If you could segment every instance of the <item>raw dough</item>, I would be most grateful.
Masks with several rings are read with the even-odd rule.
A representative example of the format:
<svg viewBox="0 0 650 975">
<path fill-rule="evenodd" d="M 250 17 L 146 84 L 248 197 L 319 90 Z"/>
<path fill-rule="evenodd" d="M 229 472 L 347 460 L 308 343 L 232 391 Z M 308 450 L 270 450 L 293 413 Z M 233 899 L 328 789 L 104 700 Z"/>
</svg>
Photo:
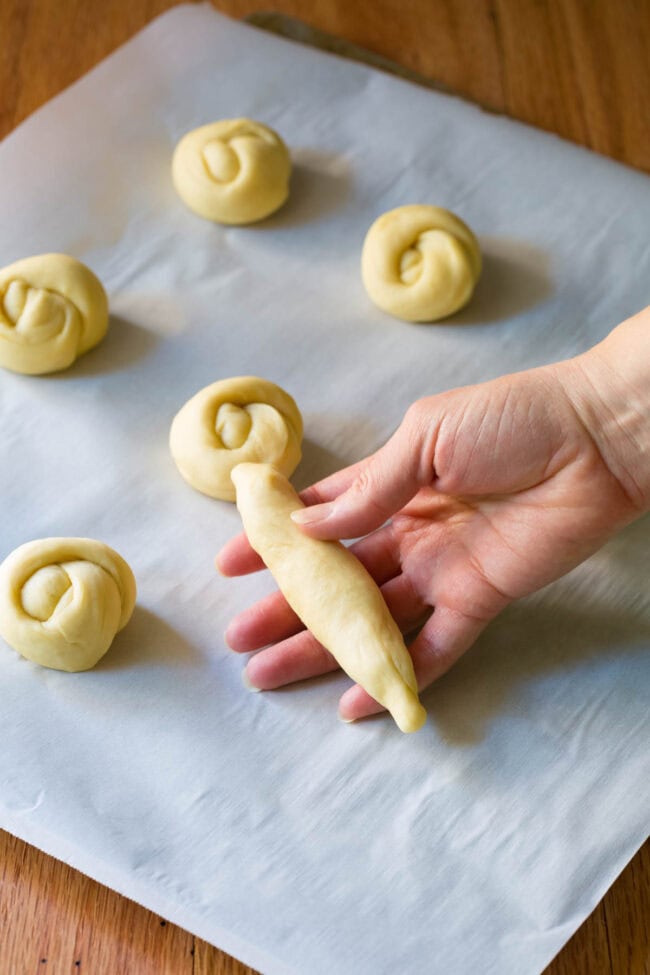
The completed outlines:
<svg viewBox="0 0 650 975">
<path fill-rule="evenodd" d="M 72 672 L 87 670 L 93 667 L 109 648 L 116 633 L 128 623 L 135 605 L 136 585 L 131 568 L 118 554 L 102 542 L 84 538 L 58 538 L 54 537 L 28 542 L 13 551 L 0 566 L 0 635 L 21 655 L 45 667 Z"/>
<path fill-rule="evenodd" d="M 456 216 L 448 210 L 428 205 L 407 205 L 389 211 L 378 218 L 369 229 L 362 250 L 362 278 L 368 295 L 379 308 L 398 318 L 413 322 L 429 322 L 450 316 L 469 301 L 481 271 L 481 256 L 478 243 L 472 231 Z"/>
<path fill-rule="evenodd" d="M 231 474 L 237 493 L 237 504 L 249 542 L 270 570 L 287 601 L 309 630 L 329 651 L 347 674 L 390 711 L 399 728 L 405 732 L 417 731 L 426 720 L 426 713 L 419 701 L 412 661 L 401 634 L 377 586 L 360 562 L 340 542 L 315 540 L 305 535 L 291 520 L 290 513 L 304 506 L 286 478 L 267 464 L 241 464 Z"/>
<path fill-rule="evenodd" d="M 172 163 L 172 175 L 175 188 L 187 206 L 200 216 L 223 224 L 246 224 L 260 220 L 277 210 L 287 199 L 291 164 L 288 149 L 277 133 L 261 123 L 244 118 L 219 121 L 196 129 L 184 136 L 176 146 Z"/>
<path fill-rule="evenodd" d="M 230 475 L 235 466 L 246 461 L 270 463 L 288 477 L 292 474 L 300 460 L 303 429 L 302 417 L 294 400 L 280 387 L 264 379 L 248 376 L 221 380 L 203 389 L 187 402 L 173 420 L 170 433 L 170 447 L 173 458 L 181 474 L 190 485 L 209 496 L 228 501 L 235 501 L 235 491 Z"/>
<path fill-rule="evenodd" d="M 63 254 L 46 254 L 22 259 L 0 270 L 0 365 L 13 371 L 32 375 L 59 371 L 68 367 L 81 355 L 99 343 L 106 333 L 108 325 L 108 301 L 103 286 L 90 269 L 74 258 Z"/>
</svg>

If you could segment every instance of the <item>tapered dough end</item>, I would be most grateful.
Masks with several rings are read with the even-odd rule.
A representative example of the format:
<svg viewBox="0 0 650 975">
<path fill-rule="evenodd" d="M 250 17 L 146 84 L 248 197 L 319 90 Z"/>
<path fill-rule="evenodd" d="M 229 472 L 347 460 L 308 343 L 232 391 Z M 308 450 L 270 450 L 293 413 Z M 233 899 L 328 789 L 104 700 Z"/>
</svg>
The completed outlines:
<svg viewBox="0 0 650 975">
<path fill-rule="evenodd" d="M 417 696 L 407 691 L 398 702 L 388 704 L 387 706 L 390 713 L 400 730 L 405 733 L 415 732 L 421 729 L 425 723 L 427 718 L 427 712 L 420 702 Z"/>
</svg>

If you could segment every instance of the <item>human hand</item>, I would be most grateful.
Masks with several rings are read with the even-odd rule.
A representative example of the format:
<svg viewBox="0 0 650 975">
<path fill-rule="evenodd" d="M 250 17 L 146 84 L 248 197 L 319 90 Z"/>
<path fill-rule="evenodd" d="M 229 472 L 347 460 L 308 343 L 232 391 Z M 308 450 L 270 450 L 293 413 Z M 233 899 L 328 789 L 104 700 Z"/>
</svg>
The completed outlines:
<svg viewBox="0 0 650 975">
<path fill-rule="evenodd" d="M 614 461 L 612 438 L 602 441 L 603 423 L 595 435 L 593 426 L 604 410 L 588 392 L 594 380 L 594 362 L 576 359 L 419 400 L 410 408 L 394 436 L 372 456 L 321 481 L 301 495 L 308 508 L 294 516 L 305 532 L 316 538 L 360 538 L 351 548 L 380 585 L 385 601 L 405 634 L 424 624 L 409 647 L 421 690 L 442 674 L 470 647 L 485 626 L 511 601 L 536 590 L 570 570 L 599 548 L 613 532 L 639 515 L 647 505 L 647 497 Z M 234 650 L 244 652 L 266 647 L 250 660 L 245 672 L 253 688 L 270 689 L 336 669 L 336 662 L 302 625 L 279 592 L 240 613 L 229 625 L 225 638 Z M 216 563 L 224 575 L 241 575 L 264 567 L 241 535 L 222 548 Z M 340 716 L 351 721 L 382 709 L 359 685 L 349 689 L 340 700 Z"/>
</svg>

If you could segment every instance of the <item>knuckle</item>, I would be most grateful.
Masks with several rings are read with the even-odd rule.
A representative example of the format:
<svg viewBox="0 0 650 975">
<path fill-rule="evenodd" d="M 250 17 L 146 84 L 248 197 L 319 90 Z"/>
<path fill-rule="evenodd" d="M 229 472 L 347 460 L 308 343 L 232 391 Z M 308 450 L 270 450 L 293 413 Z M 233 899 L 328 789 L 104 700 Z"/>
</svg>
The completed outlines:
<svg viewBox="0 0 650 975">
<path fill-rule="evenodd" d="M 406 411 L 404 418 L 405 425 L 410 428 L 418 428 L 422 425 L 427 408 L 427 399 L 418 399 L 411 404 Z"/>
<path fill-rule="evenodd" d="M 428 396 L 417 400 L 412 403 L 407 410 L 405 416 L 405 421 L 411 426 L 419 430 L 426 428 L 431 424 L 432 418 L 436 411 L 436 407 L 439 401 L 439 397 L 433 396 Z"/>
<path fill-rule="evenodd" d="M 373 479 L 369 469 L 363 469 L 358 473 L 353 486 L 353 491 L 355 495 L 364 497 L 372 491 L 373 485 Z"/>
</svg>

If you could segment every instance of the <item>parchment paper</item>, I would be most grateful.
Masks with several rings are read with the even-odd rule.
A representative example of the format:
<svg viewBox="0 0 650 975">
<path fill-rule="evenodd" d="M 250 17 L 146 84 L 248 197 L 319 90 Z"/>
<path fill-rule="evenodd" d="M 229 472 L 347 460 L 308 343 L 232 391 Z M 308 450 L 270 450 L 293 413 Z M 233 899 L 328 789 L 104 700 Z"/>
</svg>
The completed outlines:
<svg viewBox="0 0 650 975">
<path fill-rule="evenodd" d="M 191 394 L 216 378 L 253 373 L 278 381 L 296 397 L 306 420 L 305 458 L 295 477 L 299 488 L 378 447 L 416 397 L 581 352 L 650 298 L 650 185 L 646 177 L 556 139 L 446 97 L 188 6 L 171 11 L 21 126 L 0 147 L 0 265 L 45 250 L 67 251 L 88 263 L 108 287 L 113 320 L 107 340 L 63 375 L 35 378 L 3 372 L 0 378 L 1 557 L 30 537 L 85 534 L 109 542 L 132 564 L 140 587 L 134 619 L 95 671 L 71 675 L 41 669 L 0 645 L 0 825 L 234 954 L 267 975 L 538 974 L 592 909 L 647 835 L 650 807 L 650 676 L 649 521 L 638 522 L 566 579 L 505 612 L 467 657 L 423 697 L 431 718 L 422 733 L 405 737 L 384 717 L 348 727 L 336 720 L 336 702 L 348 679 L 341 675 L 274 693 L 250 694 L 240 683 L 243 660 L 226 649 L 221 635 L 231 615 L 273 587 L 268 576 L 226 581 L 213 571 L 213 554 L 240 526 L 234 507 L 197 495 L 180 479 L 166 448 L 170 419 Z M 428 201 L 456 210 L 480 236 L 485 272 L 472 304 L 446 325 L 414 326 L 392 320 L 369 304 L 357 266 L 363 237 L 372 220 L 390 206 Z M 170 157 L 177 138 L 198 124 L 239 114 L 257 118 L 281 131 L 296 164 L 289 204 L 258 227 L 226 229 L 203 221 L 183 208 L 170 183 Z"/>
</svg>

